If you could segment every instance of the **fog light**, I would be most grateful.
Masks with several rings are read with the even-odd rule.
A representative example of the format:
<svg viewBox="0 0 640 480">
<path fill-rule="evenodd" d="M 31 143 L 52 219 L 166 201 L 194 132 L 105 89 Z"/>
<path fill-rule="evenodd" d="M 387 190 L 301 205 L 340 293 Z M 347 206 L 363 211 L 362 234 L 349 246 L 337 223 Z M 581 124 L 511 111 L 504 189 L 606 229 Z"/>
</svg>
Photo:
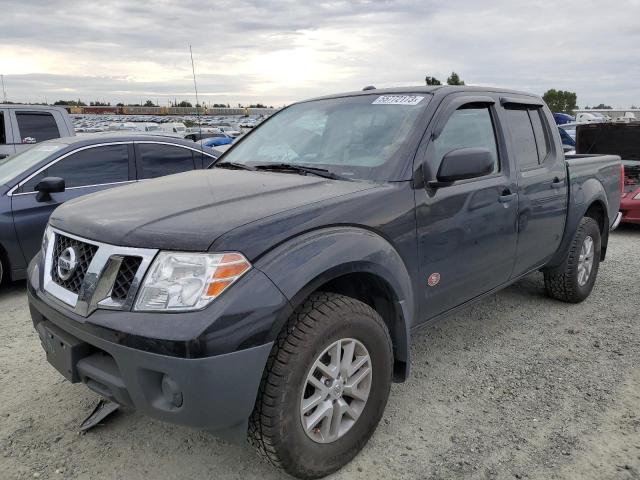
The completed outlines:
<svg viewBox="0 0 640 480">
<path fill-rule="evenodd" d="M 161 390 L 164 397 L 170 406 L 177 408 L 181 407 L 183 402 L 183 395 L 178 385 L 172 378 L 165 374 L 162 379 L 161 386 Z"/>
</svg>

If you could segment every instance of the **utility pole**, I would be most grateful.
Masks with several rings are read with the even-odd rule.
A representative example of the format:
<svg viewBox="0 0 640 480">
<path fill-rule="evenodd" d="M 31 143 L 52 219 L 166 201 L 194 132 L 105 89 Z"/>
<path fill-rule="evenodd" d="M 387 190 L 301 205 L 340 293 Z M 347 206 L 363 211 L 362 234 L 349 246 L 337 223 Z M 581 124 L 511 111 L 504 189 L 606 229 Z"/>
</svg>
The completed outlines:
<svg viewBox="0 0 640 480">
<path fill-rule="evenodd" d="M 4 82 L 4 75 L 0 75 L 1 83 L 2 83 L 3 99 L 3 103 L 5 103 L 7 102 L 7 98 L 6 93 Z"/>
</svg>

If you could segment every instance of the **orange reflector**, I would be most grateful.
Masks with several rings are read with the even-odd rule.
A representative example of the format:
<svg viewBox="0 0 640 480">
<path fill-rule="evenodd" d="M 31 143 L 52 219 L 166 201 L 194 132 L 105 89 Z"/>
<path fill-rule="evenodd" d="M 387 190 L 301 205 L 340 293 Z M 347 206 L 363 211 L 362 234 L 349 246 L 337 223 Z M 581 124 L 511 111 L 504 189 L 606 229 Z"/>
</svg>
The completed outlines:
<svg viewBox="0 0 640 480">
<path fill-rule="evenodd" d="M 222 259 L 220 263 L 224 264 L 227 263 L 237 262 L 241 261 L 245 261 L 245 259 L 242 255 L 235 253 L 226 253 L 228 254 L 224 254 Z"/>
<path fill-rule="evenodd" d="M 250 268 L 247 262 L 228 265 L 218 266 L 214 274 L 214 279 L 225 279 L 233 277 L 240 275 Z"/>
<path fill-rule="evenodd" d="M 211 297 L 215 297 L 222 293 L 233 281 L 218 281 L 210 284 L 207 290 L 207 296 Z"/>
</svg>

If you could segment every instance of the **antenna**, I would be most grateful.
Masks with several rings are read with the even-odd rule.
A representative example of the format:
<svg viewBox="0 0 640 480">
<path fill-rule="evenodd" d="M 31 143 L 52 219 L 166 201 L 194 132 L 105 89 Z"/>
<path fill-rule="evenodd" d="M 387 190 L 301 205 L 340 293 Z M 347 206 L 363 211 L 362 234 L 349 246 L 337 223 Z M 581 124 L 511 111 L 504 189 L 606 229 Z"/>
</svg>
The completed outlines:
<svg viewBox="0 0 640 480">
<path fill-rule="evenodd" d="M 0 75 L 1 83 L 2 83 L 3 99 L 3 103 L 5 103 L 7 102 L 7 98 L 6 93 L 4 82 L 4 75 Z"/>
<path fill-rule="evenodd" d="M 196 117 L 197 117 L 200 139 L 202 139 L 202 131 L 200 118 L 199 111 L 199 102 L 197 86 L 195 72 L 193 57 L 192 48 L 190 43 L 189 45 L 190 55 L 191 59 L 193 79 L 194 83 L 194 87 L 196 98 Z"/>
</svg>

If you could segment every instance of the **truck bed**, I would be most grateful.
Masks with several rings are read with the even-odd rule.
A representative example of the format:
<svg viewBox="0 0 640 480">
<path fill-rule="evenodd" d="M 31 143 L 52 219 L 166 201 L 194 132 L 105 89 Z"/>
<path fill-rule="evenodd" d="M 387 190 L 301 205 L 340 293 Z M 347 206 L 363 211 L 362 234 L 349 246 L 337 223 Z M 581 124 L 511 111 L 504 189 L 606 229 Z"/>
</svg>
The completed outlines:
<svg viewBox="0 0 640 480">
<path fill-rule="evenodd" d="M 579 154 L 565 156 L 570 184 L 569 192 L 569 206 L 580 203 L 585 189 L 598 189 L 603 187 L 606 197 L 608 208 L 607 214 L 610 226 L 615 219 L 621 195 L 620 187 L 621 163 L 620 157 L 615 155 Z M 572 213 L 570 208 L 569 215 Z"/>
</svg>

